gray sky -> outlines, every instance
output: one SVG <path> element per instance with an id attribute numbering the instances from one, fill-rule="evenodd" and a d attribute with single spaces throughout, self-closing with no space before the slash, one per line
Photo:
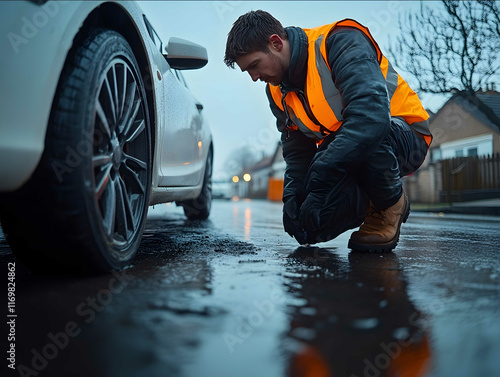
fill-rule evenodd
<path id="1" fill-rule="evenodd" d="M 397 24 L 399 14 L 419 7 L 420 2 L 416 1 L 140 1 L 139 3 L 162 39 L 165 46 L 171 36 L 187 39 L 200 44 L 208 49 L 209 61 L 206 67 L 195 71 L 184 71 L 184 75 L 192 92 L 204 106 L 204 113 L 210 124 L 213 134 L 215 151 L 214 176 L 220 176 L 228 172 L 225 163 L 230 152 L 245 145 L 249 145 L 258 153 L 272 154 L 279 139 L 279 133 L 276 129 L 274 118 L 270 111 L 265 92 L 265 84 L 261 82 L 254 83 L 248 74 L 236 69 L 228 69 L 223 62 L 227 34 L 235 20 L 242 14 L 252 10 L 262 9 L 271 13 L 285 26 L 314 27 L 346 18 L 352 18 L 367 26 L 385 54 L 387 54 L 391 35 L 393 42 L 399 30 Z M 419 94 L 426 108 L 437 111 L 443 103 L 443 97 Z M 412 86 L 416 87 L 415 81 L 396 68 Z M 439 2 L 426 2 L 425 4 L 440 7 Z"/>

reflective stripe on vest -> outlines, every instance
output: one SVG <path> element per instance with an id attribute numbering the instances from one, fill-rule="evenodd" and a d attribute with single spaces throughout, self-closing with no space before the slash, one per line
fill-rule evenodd
<path id="1" fill-rule="evenodd" d="M 337 26 L 344 26 L 353 27 L 363 32 L 370 40 L 375 48 L 380 68 L 386 81 L 387 92 L 390 103 L 391 116 L 403 118 L 413 129 L 423 135 L 428 145 L 432 138 L 429 130 L 428 121 L 429 116 L 415 93 L 395 70 L 391 64 L 383 54 L 367 28 L 353 20 L 347 19 L 335 23 L 310 29 L 303 29 L 308 37 L 308 63 L 305 87 L 306 103 L 315 119 L 311 119 L 299 98 L 295 92 L 281 93 L 279 86 L 269 85 L 270 92 L 276 105 L 286 113 L 286 117 L 306 135 L 320 141 L 329 133 L 321 131 L 326 129 L 333 132 L 337 131 L 342 123 L 342 112 L 343 108 L 340 94 L 333 81 L 331 75 L 326 48 L 326 40 L 330 32 Z"/>
<path id="2" fill-rule="evenodd" d="M 285 112 L 286 119 L 291 121 L 299 130 L 309 137 L 318 140 L 322 140 L 324 137 L 319 126 L 310 121 L 311 124 L 307 125 L 304 124 L 301 119 L 309 119 L 302 105 L 295 92 L 282 93 L 277 86 L 275 87 L 270 87 L 270 92 L 275 103 L 281 110 Z M 299 116 L 295 115 L 294 108 L 299 109 Z M 273 88 L 278 88 L 278 90 L 273 90 Z M 301 114 L 303 118 L 299 118 Z"/>

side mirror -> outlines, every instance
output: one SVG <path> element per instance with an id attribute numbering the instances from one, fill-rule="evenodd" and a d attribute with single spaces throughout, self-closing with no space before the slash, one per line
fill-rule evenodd
<path id="1" fill-rule="evenodd" d="M 171 68 L 179 70 L 199 69 L 205 66 L 208 62 L 208 56 L 206 48 L 195 43 L 176 37 L 171 37 L 168 42 L 166 49 L 166 54 L 163 54 Z"/>

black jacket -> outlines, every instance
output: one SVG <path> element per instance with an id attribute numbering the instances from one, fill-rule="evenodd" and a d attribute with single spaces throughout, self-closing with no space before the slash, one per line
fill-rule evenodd
<path id="1" fill-rule="evenodd" d="M 267 88 L 272 113 L 276 116 L 278 130 L 282 132 L 281 139 L 284 159 L 287 165 L 285 173 L 283 201 L 296 196 L 299 206 L 309 192 L 331 190 L 346 176 L 348 170 L 363 162 L 380 144 L 390 129 L 390 108 L 385 79 L 380 69 L 375 48 L 365 35 L 357 29 L 346 27 L 335 28 L 327 40 L 327 51 L 333 80 L 341 96 L 343 109 L 342 113 L 343 121 L 341 128 L 334 135 L 330 135 L 328 139 L 334 138 L 334 142 L 329 143 L 325 152 L 310 165 L 317 149 L 315 140 L 306 136 L 298 130 L 289 132 L 285 128 L 285 115 L 275 104 Z M 290 44 L 291 55 L 289 72 L 282 84 L 282 91 L 304 90 L 308 57 L 306 33 L 300 28 L 290 27 L 286 29 Z M 308 182 L 303 181 L 308 173 Z"/>

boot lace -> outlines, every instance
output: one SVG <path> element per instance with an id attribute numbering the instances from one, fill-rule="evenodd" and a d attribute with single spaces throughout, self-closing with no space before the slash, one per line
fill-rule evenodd
<path id="1" fill-rule="evenodd" d="M 371 202 L 370 201 L 370 205 L 367 211 L 365 219 L 365 223 L 370 222 L 371 219 L 378 223 L 380 220 L 383 224 L 386 220 L 386 215 L 388 211 L 387 209 L 383 210 L 377 210 Z"/>

